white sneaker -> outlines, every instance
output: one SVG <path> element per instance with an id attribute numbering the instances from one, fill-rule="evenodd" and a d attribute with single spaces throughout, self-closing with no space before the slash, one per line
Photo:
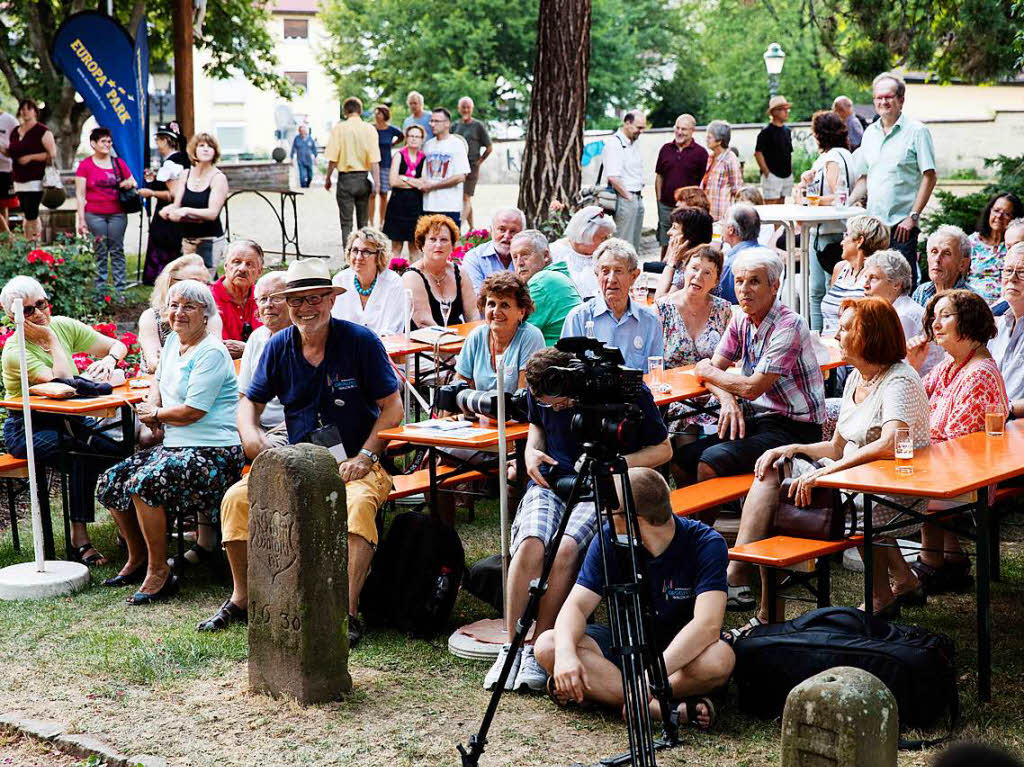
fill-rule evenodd
<path id="1" fill-rule="evenodd" d="M 484 689 L 490 691 L 495 688 L 509 652 L 511 648 L 511 644 L 505 644 L 501 648 L 493 665 L 486 675 L 484 682 Z M 512 690 L 517 677 L 523 652 L 521 648 L 517 653 L 511 667 L 504 688 L 506 690 Z"/>
<path id="2" fill-rule="evenodd" d="M 535 657 L 533 644 L 523 648 L 518 671 L 513 689 L 518 690 L 526 687 L 533 691 L 539 691 L 544 689 L 549 675 L 539 664 Z"/>

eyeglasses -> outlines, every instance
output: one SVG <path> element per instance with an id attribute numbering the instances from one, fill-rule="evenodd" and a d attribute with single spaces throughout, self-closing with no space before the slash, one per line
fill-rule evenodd
<path id="1" fill-rule="evenodd" d="M 262 296 L 255 299 L 257 305 L 279 305 L 285 302 L 285 297 L 278 295 L 270 295 L 266 296 Z"/>
<path id="2" fill-rule="evenodd" d="M 30 317 L 34 315 L 36 311 L 43 312 L 49 305 L 48 300 L 44 298 L 34 303 L 24 307 L 23 314 L 24 317 Z"/>
<path id="3" fill-rule="evenodd" d="M 1004 280 L 1011 280 L 1024 281 L 1024 267 L 1019 268 L 1002 268 L 1002 276 Z"/>
<path id="4" fill-rule="evenodd" d="M 376 257 L 379 251 L 377 250 L 361 249 L 353 247 L 349 251 L 350 257 L 354 257 L 367 258 L 367 259 Z"/>
<path id="5" fill-rule="evenodd" d="M 288 306 L 292 308 L 297 308 L 301 307 L 303 303 L 307 303 L 311 306 L 317 306 L 321 304 L 323 300 L 332 294 L 327 293 L 323 294 L 318 294 L 303 296 L 290 296 L 286 298 Z"/>

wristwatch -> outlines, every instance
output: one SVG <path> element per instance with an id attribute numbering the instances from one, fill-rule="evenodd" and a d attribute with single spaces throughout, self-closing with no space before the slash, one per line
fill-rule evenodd
<path id="1" fill-rule="evenodd" d="M 916 225 L 919 221 L 920 217 L 921 214 L 917 212 L 913 211 L 909 214 L 909 216 L 914 222 Z"/>
<path id="2" fill-rule="evenodd" d="M 371 463 L 375 464 L 379 463 L 379 456 L 375 453 L 365 448 L 361 448 L 359 452 L 360 454 L 365 456 L 370 459 Z"/>

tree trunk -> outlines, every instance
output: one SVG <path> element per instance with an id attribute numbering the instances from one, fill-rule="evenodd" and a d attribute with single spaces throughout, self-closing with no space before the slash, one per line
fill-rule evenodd
<path id="1" fill-rule="evenodd" d="M 549 206 L 555 200 L 569 203 L 579 191 L 590 57 L 591 0 L 541 0 L 538 17 L 537 49 L 527 131 L 522 165 L 518 203 L 532 226 L 547 217 Z"/>

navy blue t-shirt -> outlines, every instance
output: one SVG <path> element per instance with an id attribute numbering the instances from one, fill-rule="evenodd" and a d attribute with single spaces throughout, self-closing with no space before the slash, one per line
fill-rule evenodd
<path id="1" fill-rule="evenodd" d="M 390 169 L 392 162 L 392 151 L 396 138 L 401 139 L 404 137 L 404 133 L 394 126 L 389 126 L 384 129 L 377 129 L 379 139 L 380 161 L 380 170 Z"/>
<path id="2" fill-rule="evenodd" d="M 709 591 L 727 592 L 728 547 L 720 534 L 705 524 L 697 520 L 673 516 L 675 531 L 672 541 L 660 556 L 652 557 L 642 548 L 639 553 L 646 555 L 651 592 L 656 646 L 663 651 L 684 626 L 692 620 L 696 596 Z M 595 537 L 590 544 L 576 582 L 596 594 L 604 595 L 605 583 L 600 541 Z M 618 572 L 617 563 L 613 555 L 609 574 L 616 579 Z M 603 527 L 606 543 L 612 543 L 611 529 L 606 523 Z"/>
<path id="3" fill-rule="evenodd" d="M 398 390 L 398 381 L 384 346 L 376 334 L 364 327 L 347 321 L 331 318 L 323 362 L 315 368 L 302 355 L 300 332 L 293 326 L 274 334 L 265 346 L 246 395 L 254 403 L 265 404 L 277 396 L 284 407 L 286 427 L 291 445 L 303 442 L 311 432 L 323 425 L 337 424 L 348 457 L 355 456 L 365 443 L 379 414 L 376 402 Z"/>
<path id="4" fill-rule="evenodd" d="M 558 462 L 557 468 L 544 463 L 540 469 L 546 478 L 550 470 L 556 470 L 558 474 L 573 474 L 575 465 L 582 453 L 582 442 L 570 433 L 570 421 L 577 411 L 574 407 L 557 411 L 552 408 L 539 407 L 532 394 L 528 393 L 528 422 L 540 426 L 545 434 L 545 453 Z M 638 438 L 634 444 L 627 444 L 620 450 L 624 454 L 634 453 L 641 448 L 662 443 L 668 437 L 668 431 L 649 389 L 644 385 L 636 403 L 640 406 L 643 418 L 638 433 Z"/>

